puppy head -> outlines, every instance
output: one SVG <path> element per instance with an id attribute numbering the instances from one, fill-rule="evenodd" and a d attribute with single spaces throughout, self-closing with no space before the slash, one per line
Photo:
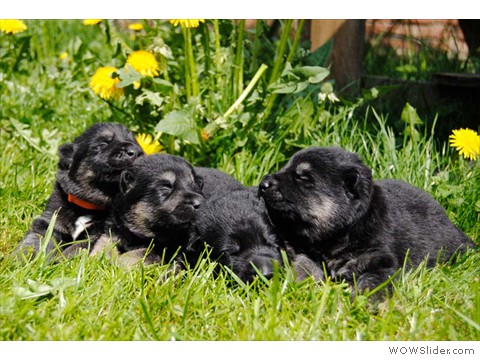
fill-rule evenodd
<path id="1" fill-rule="evenodd" d="M 120 174 L 123 170 L 131 165 L 136 158 L 144 153 L 136 141 L 132 133 L 123 125 L 112 123 L 97 123 L 90 127 L 81 135 L 75 139 L 73 143 L 64 145 L 59 150 L 61 167 L 68 167 L 69 175 L 72 179 L 81 181 L 88 180 L 95 182 L 118 183 Z"/>
<path id="2" fill-rule="evenodd" d="M 205 244 L 211 251 L 211 258 L 228 267 L 245 282 L 251 281 L 256 274 L 255 268 L 268 279 L 273 275 L 275 263 L 282 264 L 281 250 L 284 246 L 274 229 L 262 200 L 257 198 L 253 192 L 249 189 L 233 191 L 208 199 L 201 208 L 194 224 L 192 233 L 187 247 L 188 251 L 200 254 Z"/>
<path id="3" fill-rule="evenodd" d="M 161 238 L 169 234 L 175 235 L 175 231 L 187 229 L 195 218 L 204 199 L 202 192 L 202 181 L 196 174 L 192 166 L 184 158 L 166 154 L 155 154 L 149 156 L 141 157 L 134 162 L 133 166 L 122 173 L 120 183 L 120 192 L 115 199 L 114 210 L 122 225 L 138 236 L 146 238 Z"/>
<path id="4" fill-rule="evenodd" d="M 370 202 L 372 190 L 372 181 L 371 170 L 363 164 L 357 155 L 338 148 L 326 148 L 314 147 L 297 152 L 284 167 L 277 173 L 265 176 L 259 187 L 259 195 L 264 198 L 269 213 L 275 225 L 282 229 L 288 228 L 289 233 L 295 236 L 301 236 L 312 241 L 317 241 L 328 238 L 333 235 L 346 232 L 353 225 L 367 212 Z"/>
<path id="5" fill-rule="evenodd" d="M 121 172 L 132 164 L 137 157 L 142 156 L 143 152 L 130 131 L 123 125 L 112 123 L 97 123 L 89 128 L 71 143 L 64 144 L 59 149 L 59 159 L 57 179 L 64 190 L 72 193 L 76 196 L 88 201 L 98 204 L 109 204 L 113 197 L 118 191 L 118 185 Z"/>

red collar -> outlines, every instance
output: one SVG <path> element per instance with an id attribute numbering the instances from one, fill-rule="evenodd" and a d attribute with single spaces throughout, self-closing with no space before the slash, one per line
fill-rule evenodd
<path id="1" fill-rule="evenodd" d="M 74 194 L 69 193 L 68 196 L 68 202 L 72 203 L 85 209 L 90 210 L 106 210 L 106 207 L 101 205 L 97 205 L 80 199 L 73 195 Z"/>

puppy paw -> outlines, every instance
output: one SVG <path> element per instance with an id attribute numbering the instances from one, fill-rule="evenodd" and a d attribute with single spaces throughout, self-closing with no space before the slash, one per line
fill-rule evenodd
<path id="1" fill-rule="evenodd" d="M 109 257 L 116 256 L 118 255 L 118 251 L 116 246 L 117 242 L 116 239 L 115 239 L 108 235 L 104 234 L 98 238 L 95 242 L 91 250 L 89 256 L 93 256 L 99 253 L 106 253 Z"/>
<path id="2" fill-rule="evenodd" d="M 161 262 L 161 257 L 155 254 L 150 252 L 147 248 L 141 248 L 129 251 L 128 251 L 120 255 L 118 259 L 120 265 L 126 267 L 131 267 L 141 263 L 145 265 L 150 265 Z"/>
<path id="3" fill-rule="evenodd" d="M 311 277 L 317 282 L 321 282 L 325 280 L 324 272 L 322 267 L 306 256 L 302 254 L 298 254 L 300 255 L 296 255 L 292 263 L 292 267 L 296 274 L 296 278 L 297 282 L 299 282 L 307 278 Z"/>
<path id="4" fill-rule="evenodd" d="M 330 272 L 331 278 L 336 281 L 340 281 L 344 280 L 348 282 L 348 283 L 352 283 L 357 267 L 357 259 L 351 259 L 341 266 L 336 267 L 331 264 L 330 264 L 329 268 L 331 269 Z"/>

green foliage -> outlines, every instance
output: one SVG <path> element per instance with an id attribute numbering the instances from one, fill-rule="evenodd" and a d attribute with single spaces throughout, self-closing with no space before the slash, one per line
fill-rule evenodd
<path id="1" fill-rule="evenodd" d="M 318 101 L 328 70 L 323 67 L 332 43 L 312 54 L 295 38 L 281 35 L 293 25 L 287 20 L 280 23 L 280 32 L 273 36 L 261 20 L 253 30 L 241 29 L 242 25 L 226 20 L 212 20 L 188 32 L 161 21 L 144 21 L 145 31 L 136 34 L 111 21 L 103 21 L 99 26 L 85 27 L 78 21 L 30 20 L 27 31 L 12 37 L 0 33 L 0 208 L 0 340 L 441 340 L 479 340 L 480 308 L 478 266 L 479 254 L 473 252 L 459 258 L 456 264 L 402 271 L 393 282 L 395 293 L 377 306 L 370 304 L 368 294 L 352 299 L 345 283 L 316 284 L 310 279 L 297 283 L 290 268 L 279 269 L 269 282 L 260 277 L 251 284 L 242 284 L 226 269 L 214 272 L 215 264 L 206 258 L 195 267 L 174 275 L 166 265 L 126 269 L 104 254 L 91 257 L 84 253 L 56 264 L 48 263 L 43 253 L 26 265 L 12 260 L 11 253 L 36 216 L 43 211 L 55 177 L 58 145 L 72 140 L 93 122 L 118 121 L 138 132 L 148 132 L 158 137 L 167 152 L 184 156 L 194 164 L 211 166 L 229 172 L 246 185 L 257 185 L 264 175 L 280 168 L 295 151 L 310 146 L 340 146 L 358 153 L 373 170 L 375 178 L 400 178 L 428 191 L 442 203 L 451 219 L 478 243 L 480 228 L 479 163 L 467 162 L 435 139 L 433 131 L 426 131 L 416 110 L 408 104 L 397 120 L 404 125 L 400 135 L 387 125 L 388 113 L 378 113 L 368 102 L 382 97 L 386 88 L 367 89 L 358 100 Z M 118 101 L 103 101 L 87 87 L 97 68 L 108 65 L 116 65 L 126 95 Z M 129 53 L 140 48 L 154 52 L 164 68 L 158 77 L 140 77 L 136 70 L 123 68 Z M 273 92 L 291 82 L 293 91 Z M 66 50 L 68 57 L 62 60 L 57 56 Z M 132 86 L 140 79 L 140 88 Z"/>

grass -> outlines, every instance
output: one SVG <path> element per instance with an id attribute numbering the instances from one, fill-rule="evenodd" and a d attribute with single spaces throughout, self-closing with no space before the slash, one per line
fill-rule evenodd
<path id="1" fill-rule="evenodd" d="M 90 92 L 87 81 L 101 60 L 93 54 L 102 53 L 102 62 L 115 54 L 104 41 L 95 36 L 95 29 L 84 29 L 75 22 L 32 21 L 29 25 L 29 45 L 19 59 L 0 52 L 0 130 L 0 340 L 480 340 L 480 254 L 473 252 L 459 258 L 456 263 L 428 269 L 423 266 L 400 274 L 393 282 L 395 293 L 380 304 L 371 304 L 367 295 L 351 299 L 347 285 L 329 282 L 319 285 L 308 279 L 298 284 L 289 268 L 279 270 L 269 282 L 259 278 L 249 285 L 236 281 L 225 268 L 216 276 L 208 259 L 177 275 L 169 273 L 166 266 L 124 268 L 105 256 L 88 257 L 85 253 L 54 265 L 40 258 L 24 265 L 16 262 L 9 256 L 34 219 L 44 209 L 55 177 L 58 145 L 70 141 L 92 123 L 99 121 L 118 121 L 136 130 L 151 130 L 163 115 L 151 115 L 142 122 L 119 111 Z M 374 177 L 403 179 L 429 192 L 440 201 L 453 221 L 478 243 L 480 233 L 479 164 L 466 162 L 415 122 L 414 116 L 405 117 L 405 129 L 400 135 L 387 126 L 388 114 L 378 113 L 361 99 L 358 103 L 316 104 L 313 84 L 300 94 L 277 94 L 273 101 L 260 85 L 227 120 L 227 127 L 217 131 L 204 145 L 187 144 L 176 137 L 162 136 L 161 140 L 173 153 L 184 156 L 194 164 L 214 166 L 230 173 L 247 185 L 258 184 L 262 176 L 281 167 L 296 150 L 313 145 L 338 145 L 357 152 L 374 171 Z M 219 82 L 207 88 L 203 81 L 216 81 L 200 77 L 200 91 L 213 92 L 200 100 L 206 118 L 214 118 L 220 108 L 226 111 L 242 91 L 237 88 L 227 98 L 217 99 Z M 72 63 L 67 66 L 56 57 L 66 46 L 76 50 Z M 222 37 L 220 53 L 226 58 L 230 52 L 234 62 L 238 54 Z M 265 110 L 255 97 L 274 102 L 271 115 L 263 118 Z M 218 28 L 228 34 L 227 39 L 238 39 L 239 34 L 222 22 Z M 171 80 L 181 77 L 183 66 L 172 64 Z M 169 41 L 184 44 L 179 31 L 165 37 Z M 245 68 L 243 89 L 257 71 Z M 228 71 L 222 66 L 222 79 L 227 83 L 241 77 L 237 70 L 235 77 L 227 78 Z M 212 59 L 211 67 L 215 67 L 215 51 L 202 46 L 201 57 L 208 50 Z M 245 49 L 255 49 L 255 38 L 245 40 Z M 197 56 L 197 68 L 203 69 L 204 65 Z M 186 98 L 179 91 L 180 104 Z M 58 32 L 63 35 L 59 38 L 50 35 Z M 0 37 L 3 42 L 13 39 Z"/>

